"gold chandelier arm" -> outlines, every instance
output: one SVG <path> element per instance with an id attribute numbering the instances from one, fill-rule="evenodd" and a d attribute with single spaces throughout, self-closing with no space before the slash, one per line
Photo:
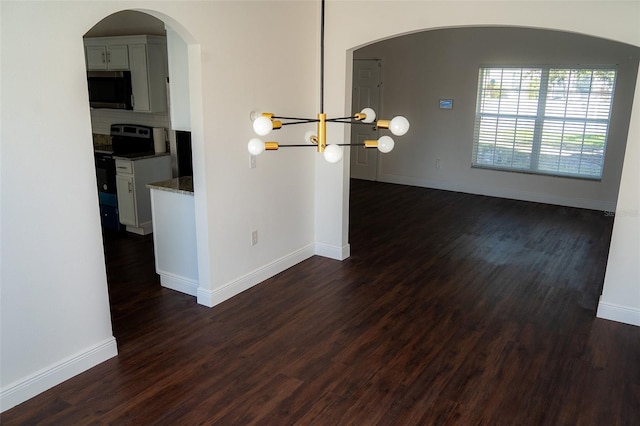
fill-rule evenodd
<path id="1" fill-rule="evenodd" d="M 360 121 L 356 121 L 354 117 L 341 117 L 337 118 L 331 118 L 326 120 L 326 122 L 340 123 L 351 124 L 364 124 Z"/>
<path id="2" fill-rule="evenodd" d="M 262 112 L 261 116 L 269 118 L 271 121 L 273 126 L 273 130 L 276 130 L 282 128 L 283 123 L 279 120 L 275 120 L 275 114 L 270 112 Z"/>
<path id="3" fill-rule="evenodd" d="M 281 145 L 277 142 L 265 142 L 265 150 L 276 150 L 280 148 L 298 147 L 303 148 L 315 147 L 315 145 L 303 144 L 289 144 Z M 335 145 L 342 146 L 361 146 L 365 148 L 378 148 L 378 140 L 367 140 L 362 143 L 340 143 Z"/>
<path id="4" fill-rule="evenodd" d="M 376 124 L 378 128 L 387 129 L 389 128 L 390 122 L 392 120 L 378 120 Z"/>
<path id="5" fill-rule="evenodd" d="M 275 116 L 269 118 L 284 120 L 288 120 L 295 121 L 292 123 L 284 123 L 285 125 L 288 124 L 294 124 L 307 123 L 316 122 L 320 121 L 316 118 L 311 118 L 291 117 L 277 116 L 273 115 Z"/>

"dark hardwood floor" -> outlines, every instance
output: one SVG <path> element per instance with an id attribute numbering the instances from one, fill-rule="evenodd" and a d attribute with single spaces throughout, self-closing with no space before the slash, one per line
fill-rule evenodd
<path id="1" fill-rule="evenodd" d="M 154 271 L 151 237 L 107 235 L 106 249 L 114 331 L 120 355 L 2 414 L 2 425 L 26 424 L 78 425 L 91 424 L 144 425 L 246 424 L 377 425 L 485 424 L 496 425 L 640 425 L 640 328 L 595 318 L 598 298 L 601 292 L 613 219 L 600 212 L 371 182 L 352 181 L 351 258 L 342 262 L 316 256 L 211 309 L 196 304 L 195 299 L 160 287 Z"/>

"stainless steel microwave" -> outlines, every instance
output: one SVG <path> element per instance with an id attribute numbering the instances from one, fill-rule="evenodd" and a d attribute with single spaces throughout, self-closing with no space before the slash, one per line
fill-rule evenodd
<path id="1" fill-rule="evenodd" d="M 87 76 L 90 106 L 94 108 L 103 108 L 133 110 L 132 99 L 132 92 L 131 75 L 130 71 L 88 71 Z"/>

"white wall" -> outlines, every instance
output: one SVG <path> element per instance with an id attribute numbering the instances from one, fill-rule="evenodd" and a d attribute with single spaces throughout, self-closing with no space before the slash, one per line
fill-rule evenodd
<path id="1" fill-rule="evenodd" d="M 175 31 L 168 27 L 166 33 L 167 41 L 169 80 L 169 100 L 170 126 L 173 130 L 191 131 L 191 122 L 189 88 L 189 68 L 188 45 L 182 37 Z M 171 152 L 176 151 L 175 146 Z"/>
<path id="2" fill-rule="evenodd" d="M 202 151 L 194 146 L 194 165 L 201 161 L 206 174 L 202 179 L 194 169 L 194 183 L 197 198 L 206 184 L 205 206 L 207 213 L 210 283 L 200 289 L 199 300 L 205 304 L 214 304 L 237 290 L 255 283 L 267 274 L 264 268 L 285 258 L 296 257 L 301 249 L 304 257 L 313 253 L 313 150 L 282 150 L 277 153 L 266 153 L 257 159 L 257 169 L 249 169 L 249 156 L 245 146 L 253 134 L 249 114 L 254 109 L 274 111 L 283 115 L 301 114 L 314 115 L 316 103 L 316 53 L 307 47 L 315 44 L 315 28 L 297 16 L 315 15 L 315 4 L 307 2 L 259 2 L 253 3 L 233 2 L 194 3 L 188 8 L 176 7 L 171 16 L 187 27 L 200 45 L 202 64 Z M 283 129 L 272 136 L 284 143 L 296 143 L 304 134 L 305 128 Z M 251 232 L 258 229 L 259 244 L 250 247 Z M 198 142 L 194 133 L 194 145 Z"/>
<path id="3" fill-rule="evenodd" d="M 384 99 L 381 114 L 387 117 L 398 113 L 412 118 L 411 132 L 399 140 L 392 155 L 379 155 L 379 180 L 383 181 L 479 194 L 611 211 L 615 209 L 628 131 L 630 114 L 640 55 L 640 48 L 621 43 L 572 33 L 526 28 L 500 27 L 463 27 L 419 32 L 390 39 L 358 49 L 354 54 L 355 59 L 381 59 L 383 66 L 383 82 Z M 618 72 L 604 168 L 602 180 L 573 179 L 472 168 L 471 164 L 473 147 L 478 70 L 481 65 L 511 65 L 534 66 L 542 64 L 564 65 L 568 67 L 580 65 L 617 65 Z M 453 110 L 438 109 L 441 98 L 453 99 Z"/>
<path id="4" fill-rule="evenodd" d="M 258 158 L 258 167 L 250 170 L 246 143 L 253 135 L 248 112 L 258 107 L 284 114 L 315 115 L 317 102 L 316 4 L 305 2 L 24 2 L 1 2 L 2 70 L 2 219 L 1 396 L 3 410 L 117 353 L 111 330 L 93 158 L 90 119 L 84 71 L 82 35 L 105 16 L 125 8 L 143 8 L 166 21 L 174 31 L 188 30 L 189 61 L 201 66 L 189 70 L 197 96 L 192 101 L 196 203 L 201 261 L 199 302 L 211 305 L 314 253 L 313 210 L 314 151 L 288 150 Z M 301 128 L 279 133 L 279 142 L 296 143 L 307 129 Z M 250 236 L 253 229 L 259 230 L 259 244 L 251 248 Z M 297 17 L 311 16 L 311 24 Z"/>
<path id="5" fill-rule="evenodd" d="M 52 3 L 35 5 L 1 2 L 2 57 L 1 196 L 2 215 L 1 230 L 1 347 L 0 362 L 3 409 L 44 388 L 116 354 L 116 348 L 111 329 L 91 138 L 91 130 L 84 67 L 82 35 L 86 29 L 67 18 L 75 16 L 71 8 L 58 8 Z"/>
<path id="6" fill-rule="evenodd" d="M 326 73 L 326 109 L 329 116 L 350 113 L 351 73 L 352 50 L 374 42 L 402 34 L 429 29 L 465 26 L 500 25 L 555 29 L 591 35 L 640 46 L 640 2 L 584 1 L 573 2 L 557 1 L 525 1 L 501 1 L 385 1 L 375 2 L 345 1 L 327 2 Z M 608 269 L 601 303 L 611 301 L 636 317 L 640 313 L 639 282 L 640 262 L 627 260 L 627 256 L 638 258 L 639 201 L 638 180 L 640 129 L 640 98 L 635 96 L 618 202 L 617 208 L 628 211 L 624 219 L 616 218 Z M 348 207 L 343 194 L 348 191 L 349 162 L 343 162 L 341 181 L 333 179 L 329 170 L 318 170 L 318 179 L 331 182 L 324 188 L 337 194 L 331 201 L 316 207 L 316 217 L 337 217 L 339 211 L 346 212 Z M 331 229 L 317 229 L 317 240 L 336 238 L 335 232 L 342 232 L 342 240 L 346 241 L 346 228 L 341 224 Z M 342 140 L 347 140 L 349 136 L 346 129 Z M 625 320 L 619 314 L 617 320 Z"/>
<path id="7" fill-rule="evenodd" d="M 640 326 L 640 174 L 640 99 L 640 77 L 635 89 L 635 101 L 632 124 L 629 133 L 629 138 L 619 195 L 610 250 L 603 292 L 599 303 L 597 316 L 603 318 Z"/>

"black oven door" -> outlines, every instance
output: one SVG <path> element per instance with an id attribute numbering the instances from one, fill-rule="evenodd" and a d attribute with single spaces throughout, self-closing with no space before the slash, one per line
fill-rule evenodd
<path id="1" fill-rule="evenodd" d="M 107 154 L 95 154 L 96 173 L 97 177 L 98 191 L 112 194 L 116 193 L 116 177 L 115 161 L 111 155 Z"/>

